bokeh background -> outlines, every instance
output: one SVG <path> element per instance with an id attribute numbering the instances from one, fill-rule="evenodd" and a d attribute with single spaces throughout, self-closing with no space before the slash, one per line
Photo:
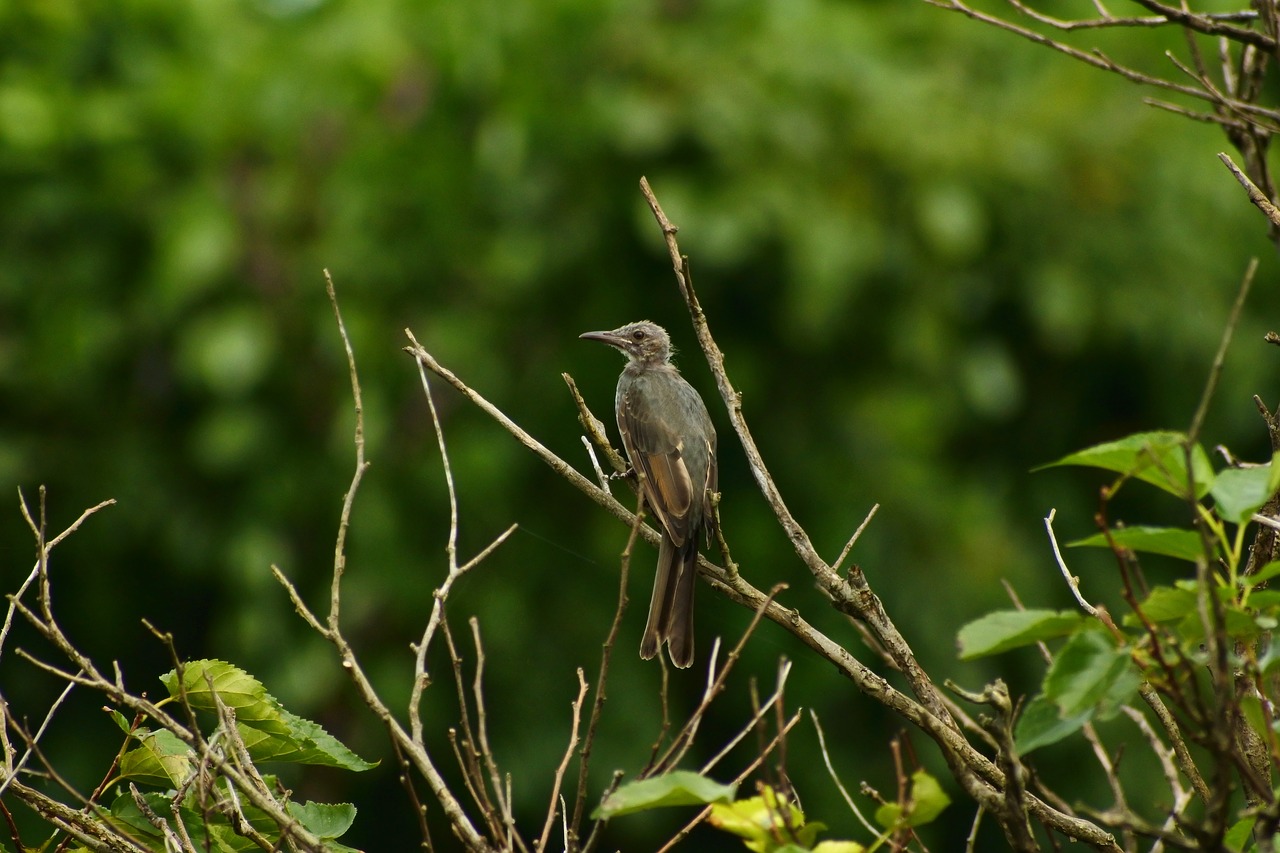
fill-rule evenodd
<path id="1" fill-rule="evenodd" d="M 346 842 L 372 850 L 409 849 L 418 829 L 382 735 L 323 644 L 299 621 L 268 568 L 278 564 L 317 607 L 326 596 L 340 502 L 353 468 L 352 399 L 321 269 L 331 269 L 360 366 L 371 467 L 353 513 L 344 625 L 385 697 L 403 709 L 417 639 L 445 564 L 448 498 L 417 372 L 401 350 L 406 326 L 440 359 L 557 453 L 589 470 L 562 372 L 571 372 L 598 414 L 607 416 L 621 359 L 576 335 L 646 317 L 667 326 L 720 427 L 724 525 L 740 567 L 759 587 L 790 583 L 783 599 L 875 665 L 851 626 L 828 612 L 753 485 L 694 340 L 656 227 L 636 187 L 646 174 L 673 221 L 756 437 L 794 513 L 831 559 L 875 502 L 882 508 L 853 555 L 928 668 L 974 689 L 997 674 L 1033 692 L 1041 665 L 1032 651 L 960 665 L 953 640 L 961 624 L 1007 602 L 1004 579 L 1032 606 L 1069 606 L 1040 521 L 1055 506 L 1064 540 L 1089 534 L 1101 479 L 1096 472 L 1029 469 L 1097 441 L 1188 424 L 1244 267 L 1257 254 L 1263 266 L 1207 424 L 1205 441 L 1257 459 L 1268 449 L 1250 394 L 1275 402 L 1274 355 L 1259 342 L 1275 304 L 1275 264 L 1261 218 L 1214 155 L 1226 145 L 1216 130 L 1142 105 L 1140 88 L 920 2 L 808 0 L 539 0 L 535 2 L 21 0 L 0 4 L 0 479 L 0 579 L 8 593 L 30 569 L 34 549 L 16 500 L 47 484 L 51 530 L 105 497 L 118 500 L 53 554 L 56 603 L 67 630 L 102 662 L 118 660 L 131 688 L 157 693 L 169 657 L 139 620 L 172 632 L 182 655 L 228 659 L 256 674 L 292 711 L 317 720 L 380 768 L 360 775 L 321 772 L 290 777 L 303 797 L 357 803 L 361 814 Z M 468 558 L 512 522 L 520 531 L 457 589 L 449 610 L 459 637 L 474 614 L 485 637 L 491 736 L 527 826 L 538 826 L 567 736 L 577 666 L 593 678 L 613 608 L 625 531 L 448 388 L 436 386 L 460 501 L 460 554 Z M 768 693 L 780 656 L 796 661 L 787 703 L 821 715 L 844 782 L 895 790 L 888 739 L 901 726 L 771 625 L 760 629 L 689 765 L 710 756 L 749 713 L 750 679 Z M 660 721 L 658 666 L 636 660 L 653 552 L 640 552 L 592 775 L 593 791 L 643 764 Z M 96 696 L 73 696 L 47 735 L 47 752 L 83 792 L 104 775 L 120 740 Z M 835 797 L 806 722 L 791 737 L 788 768 L 809 813 L 839 836 L 870 840 Z M 1070 747 L 1044 750 L 1042 772 L 1068 800 L 1109 805 L 1103 777 Z M 1089 33 L 1085 45 L 1164 74 L 1174 34 Z M 39 720 L 55 686 L 10 655 L 0 663 L 0 689 L 21 713 Z M 689 814 L 620 818 L 607 836 L 614 849 L 651 850 Z M 717 636 L 736 640 L 750 615 L 701 589 L 699 658 Z M 457 707 L 439 654 L 425 716 L 444 764 Z M 1115 602 L 1119 585 L 1104 554 L 1070 553 L 1087 595 Z M 924 838 L 954 850 L 974 811 L 945 777 L 956 804 Z M 1103 727 L 1109 744 L 1130 743 L 1124 772 L 1144 773 L 1135 731 L 1120 721 Z M 703 678 L 696 669 L 671 681 L 677 717 L 695 704 Z M 1120 502 L 1130 521 L 1178 520 L 1179 507 Z M 741 849 L 710 831 L 699 831 L 689 849 Z M 946 776 L 927 740 L 912 736 L 918 761 Z M 10 643 L 51 655 L 19 630 Z M 431 811 L 437 842 L 449 850 L 448 832 Z"/>

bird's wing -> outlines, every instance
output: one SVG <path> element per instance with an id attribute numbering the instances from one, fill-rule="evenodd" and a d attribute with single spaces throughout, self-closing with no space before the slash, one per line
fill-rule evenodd
<path id="1" fill-rule="evenodd" d="M 690 474 L 682 456 L 682 441 L 657 416 L 641 394 L 631 393 L 622 396 L 618 413 L 619 427 L 630 461 L 643 475 L 643 487 L 646 500 L 675 544 L 682 547 L 690 532 L 690 514 L 694 488 Z"/>
<path id="2" fill-rule="evenodd" d="M 717 438 L 713 428 L 707 441 L 708 462 L 706 480 L 704 488 L 705 501 L 703 515 L 703 522 L 707 529 L 714 535 L 716 528 L 716 519 L 715 512 L 711 505 L 710 495 L 719 491 L 718 485 Z"/>

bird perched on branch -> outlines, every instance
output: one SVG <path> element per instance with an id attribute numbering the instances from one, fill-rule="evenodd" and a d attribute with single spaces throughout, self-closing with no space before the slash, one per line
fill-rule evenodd
<path id="1" fill-rule="evenodd" d="M 642 320 L 611 331 L 586 332 L 579 337 L 606 343 L 626 355 L 628 363 L 619 378 L 616 394 L 616 416 L 623 444 L 647 504 L 657 518 L 661 532 L 659 556 L 648 619 L 640 650 L 641 658 L 652 659 L 665 641 L 674 666 L 685 669 L 694 661 L 693 602 L 700 538 L 715 527 L 711 495 L 717 492 L 716 433 L 703 400 L 671 362 L 671 344 L 666 330 L 651 322 Z"/>

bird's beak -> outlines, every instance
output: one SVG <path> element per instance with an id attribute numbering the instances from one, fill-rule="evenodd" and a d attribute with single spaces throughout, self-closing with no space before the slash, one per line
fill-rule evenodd
<path id="1" fill-rule="evenodd" d="M 602 342 L 615 347 L 623 346 L 624 340 L 611 331 L 593 331 L 579 335 L 580 339 L 593 340 Z"/>

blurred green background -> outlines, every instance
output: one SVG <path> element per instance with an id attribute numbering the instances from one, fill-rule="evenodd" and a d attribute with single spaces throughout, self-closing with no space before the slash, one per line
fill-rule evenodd
<path id="1" fill-rule="evenodd" d="M 217 2 L 14 0 L 0 5 L 0 483 L 10 496 L 0 524 L 5 592 L 29 572 L 34 549 L 15 496 L 48 485 L 51 530 L 105 497 L 118 500 L 53 554 L 56 603 L 67 630 L 103 664 L 118 659 L 130 687 L 156 694 L 169 657 L 139 621 L 171 631 L 183 656 L 227 658 L 253 672 L 294 712 L 316 719 L 381 768 L 362 775 L 320 773 L 292 779 L 302 798 L 354 801 L 362 811 L 346 842 L 373 850 L 408 849 L 418 830 L 379 727 L 269 574 L 277 563 L 317 608 L 326 600 L 339 507 L 353 467 L 352 408 L 342 350 L 320 271 L 331 269 L 360 366 L 371 464 L 353 515 L 344 625 L 384 696 L 403 709 L 417 640 L 445 565 L 448 499 L 417 372 L 400 349 L 408 326 L 436 356 L 558 454 L 589 471 L 562 371 L 571 372 L 599 416 L 607 417 L 621 358 L 576 335 L 646 317 L 667 326 L 720 427 L 724 527 L 743 572 L 759 587 L 790 583 L 782 599 L 875 665 L 850 625 L 828 612 L 755 489 L 690 330 L 658 231 L 636 187 L 646 174 L 672 220 L 756 438 L 796 516 L 831 560 L 874 502 L 882 508 L 853 555 L 928 668 L 974 689 L 997 674 L 1032 691 L 1041 667 L 1033 651 L 958 665 L 953 640 L 961 624 L 1007 602 L 1003 578 L 1032 606 L 1069 606 L 1040 522 L 1056 506 L 1063 540 L 1089 534 L 1101 479 L 1093 472 L 1028 469 L 1090 444 L 1146 429 L 1186 427 L 1248 257 L 1265 258 L 1205 438 L 1256 459 L 1269 451 L 1249 395 L 1276 396 L 1260 334 L 1269 327 L 1276 267 L 1261 218 L 1214 155 L 1226 145 L 1215 129 L 1142 106 L 1139 88 L 920 2 L 552 0 L 523 3 L 300 0 Z M 485 637 L 491 736 L 528 828 L 540 827 L 554 766 L 567 742 L 576 666 L 593 678 L 613 608 L 625 531 L 451 390 L 436 386 L 460 501 L 460 555 L 467 559 L 512 522 L 521 530 L 457 588 L 449 610 L 459 638 L 474 614 Z M 779 656 L 796 660 L 787 707 L 812 707 L 824 719 L 838 772 L 893 795 L 892 720 L 771 624 L 761 628 L 689 763 L 708 758 L 749 715 L 749 678 L 770 691 Z M 636 659 L 654 553 L 640 551 L 592 776 L 594 797 L 615 769 L 636 772 L 659 725 L 659 668 Z M 96 696 L 74 696 L 47 735 L 47 752 L 83 792 L 104 775 L 120 739 Z M 834 796 L 807 721 L 792 734 L 788 768 L 809 813 L 839 836 L 870 840 Z M 1042 775 L 1070 801 L 1110 804 L 1102 775 L 1067 746 L 1043 752 Z M 1164 74 L 1175 34 L 1091 33 L 1083 44 Z M 8 652 L 0 684 L 17 711 L 38 721 L 55 687 Z M 444 733 L 458 718 L 443 656 L 435 654 L 425 717 L 443 766 L 451 766 Z M 699 660 L 717 635 L 735 641 L 750 615 L 701 589 Z M 607 844 L 649 850 L 690 815 L 619 818 Z M 1116 602 L 1118 582 L 1105 555 L 1070 553 L 1088 596 Z M 974 809 L 944 778 L 957 803 L 924 837 L 945 850 L 967 830 Z M 696 668 L 671 682 L 677 717 L 695 705 L 703 678 Z M 1109 743 L 1131 742 L 1124 772 L 1144 773 L 1134 729 L 1117 721 L 1102 730 Z M 1178 519 L 1179 507 L 1120 503 L 1134 521 Z M 926 738 L 911 735 L 920 762 L 945 774 Z M 701 830 L 690 849 L 741 849 Z M 51 658 L 40 642 L 20 630 L 10 642 Z M 448 832 L 431 810 L 435 838 L 448 850 Z"/>

